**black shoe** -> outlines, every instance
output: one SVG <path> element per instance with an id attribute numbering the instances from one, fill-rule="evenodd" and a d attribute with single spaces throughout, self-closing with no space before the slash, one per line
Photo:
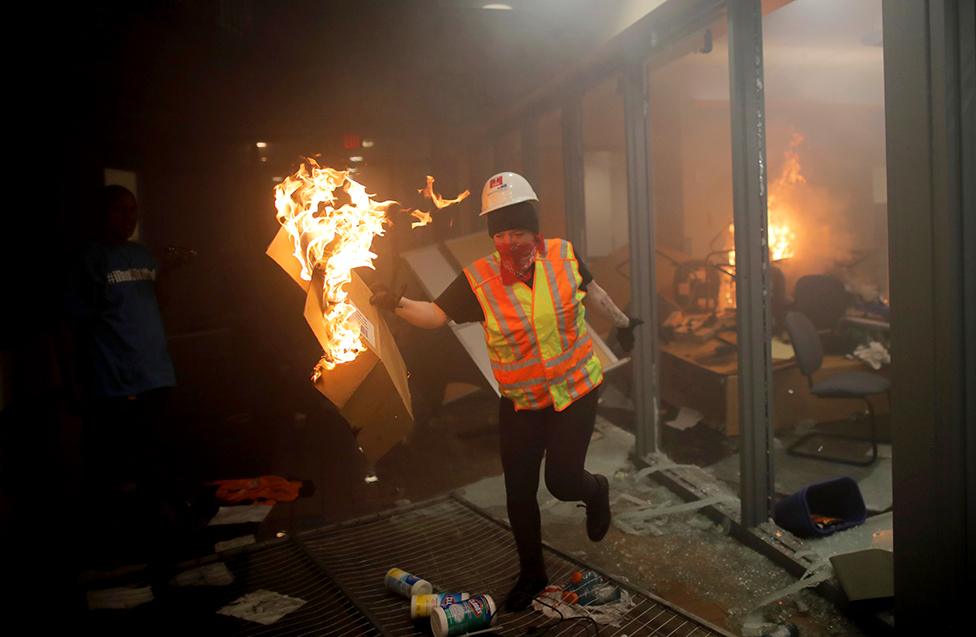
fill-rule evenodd
<path id="1" fill-rule="evenodd" d="M 609 483 L 606 477 L 599 474 L 594 474 L 598 484 L 598 491 L 593 502 L 586 504 L 586 524 L 588 537 L 592 541 L 597 542 L 603 539 L 610 527 L 612 516 L 609 499 Z"/>
<path id="2" fill-rule="evenodd" d="M 508 612 L 519 612 L 524 610 L 530 605 L 533 600 L 548 584 L 548 577 L 544 574 L 530 576 L 520 575 L 512 590 L 507 594 L 504 604 L 504 609 Z"/>

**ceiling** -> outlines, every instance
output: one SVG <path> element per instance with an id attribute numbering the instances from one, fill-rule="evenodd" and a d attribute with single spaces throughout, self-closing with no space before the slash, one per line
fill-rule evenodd
<path id="1" fill-rule="evenodd" d="M 53 39 L 63 54 L 58 74 L 65 94 L 85 94 L 76 122 L 93 126 L 108 137 L 148 139 L 155 145 L 250 141 L 293 142 L 312 146 L 333 144 L 346 131 L 409 145 L 424 139 L 461 139 L 465 132 L 489 121 L 565 66 L 576 62 L 608 39 L 630 15 L 639 15 L 648 0 L 510 0 L 511 11 L 483 10 L 481 2 L 466 0 L 373 0 L 340 2 L 231 0 L 169 0 L 139 4 L 101 2 L 64 16 L 63 35 Z"/>

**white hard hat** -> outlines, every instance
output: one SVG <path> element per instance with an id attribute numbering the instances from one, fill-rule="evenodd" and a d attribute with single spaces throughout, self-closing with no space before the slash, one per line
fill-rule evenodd
<path id="1" fill-rule="evenodd" d="M 481 212 L 479 216 L 483 216 L 498 209 L 514 204 L 526 201 L 538 201 L 538 197 L 529 183 L 524 177 L 512 172 L 502 172 L 493 176 L 485 183 L 482 194 Z"/>

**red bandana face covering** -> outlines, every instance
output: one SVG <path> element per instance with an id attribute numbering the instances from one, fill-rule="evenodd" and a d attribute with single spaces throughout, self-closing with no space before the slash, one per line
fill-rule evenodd
<path id="1" fill-rule="evenodd" d="M 519 281 L 530 284 L 534 275 L 534 265 L 536 257 L 542 249 L 543 241 L 541 234 L 535 234 L 535 242 L 516 244 L 510 242 L 497 246 L 500 258 L 502 281 L 504 285 L 512 285 Z"/>

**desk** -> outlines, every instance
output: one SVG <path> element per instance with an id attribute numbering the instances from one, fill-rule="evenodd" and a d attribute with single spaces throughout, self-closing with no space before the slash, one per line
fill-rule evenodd
<path id="1" fill-rule="evenodd" d="M 675 406 L 692 408 L 703 414 L 705 424 L 730 436 L 738 436 L 739 429 L 737 355 L 735 351 L 724 355 L 717 354 L 715 350 L 724 344 L 714 339 L 705 343 L 675 342 L 660 345 L 660 365 L 659 382 L 661 399 Z M 820 399 L 810 394 L 806 379 L 792 360 L 773 360 L 773 386 L 771 392 L 773 399 L 773 429 L 792 427 L 801 419 L 812 419 L 817 422 L 841 420 L 865 408 L 861 400 Z M 824 356 L 822 367 L 814 376 L 819 381 L 841 371 L 872 371 L 861 362 L 840 356 Z M 887 398 L 880 396 L 871 399 L 877 414 L 886 413 L 888 409 Z"/>

